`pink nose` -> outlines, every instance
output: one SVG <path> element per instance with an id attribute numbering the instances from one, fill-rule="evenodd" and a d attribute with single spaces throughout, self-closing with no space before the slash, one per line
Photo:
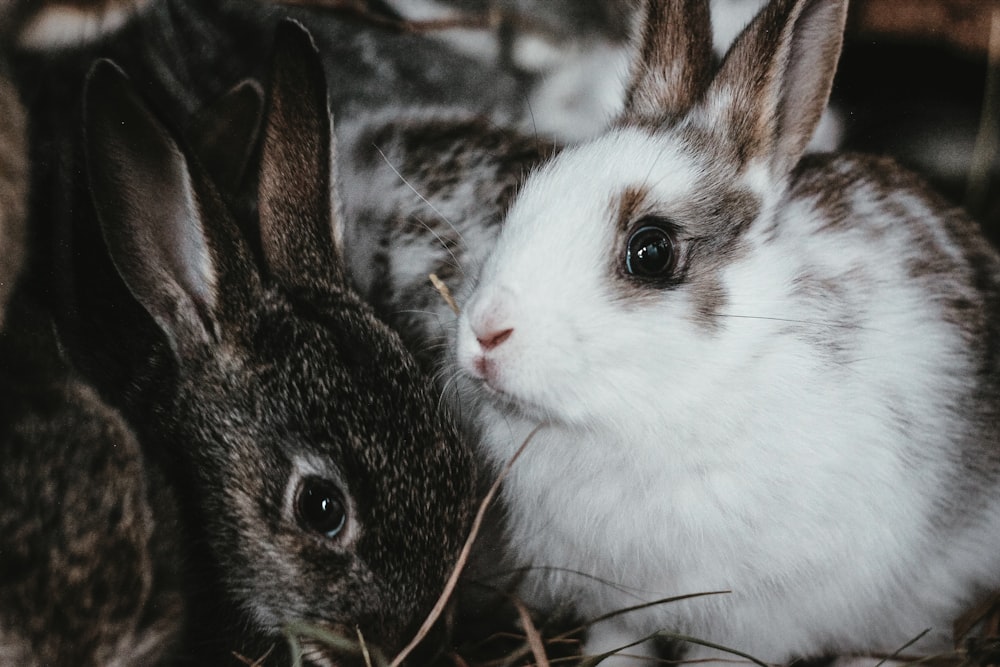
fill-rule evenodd
<path id="1" fill-rule="evenodd" d="M 506 341 L 514 332 L 513 328 L 508 328 L 501 331 L 491 331 L 481 335 L 477 335 L 477 340 L 483 350 L 492 350 Z"/>

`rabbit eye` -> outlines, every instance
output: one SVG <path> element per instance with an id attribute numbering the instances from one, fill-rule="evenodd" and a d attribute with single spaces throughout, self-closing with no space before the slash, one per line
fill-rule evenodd
<path id="1" fill-rule="evenodd" d="M 331 481 L 315 477 L 305 478 L 300 486 L 295 501 L 296 518 L 303 529 L 319 533 L 330 538 L 335 537 L 343 528 L 346 522 L 346 505 L 342 494 L 338 487 Z"/>
<path id="2" fill-rule="evenodd" d="M 673 234 L 667 227 L 660 225 L 648 224 L 641 227 L 631 235 L 628 241 L 625 260 L 626 270 L 629 275 L 641 278 L 661 278 L 669 275 L 675 267 L 676 259 Z"/>

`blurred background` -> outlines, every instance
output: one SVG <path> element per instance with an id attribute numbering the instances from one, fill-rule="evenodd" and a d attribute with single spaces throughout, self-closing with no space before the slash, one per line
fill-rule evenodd
<path id="1" fill-rule="evenodd" d="M 996 0 L 855 0 L 834 97 L 844 111 L 844 147 L 892 154 L 929 178 L 954 201 L 963 205 L 986 227 L 995 243 L 1000 237 L 1000 39 L 1000 3 Z"/>
<path id="2" fill-rule="evenodd" d="M 816 145 L 891 154 L 926 176 L 953 201 L 964 206 L 987 227 L 993 240 L 1000 238 L 1000 16 L 1000 0 L 852 0 L 845 48 L 833 97 L 833 112 Z M 261 5 L 315 16 L 440 43 L 457 54 L 511 74 L 520 82 L 531 130 L 570 142 L 597 132 L 617 109 L 628 66 L 628 44 L 641 0 L 238 0 L 202 0 L 207 3 Z M 58 17 L 92 14 L 83 36 L 115 29 L 132 12 L 165 0 L 0 0 L 0 41 L 47 48 L 80 38 L 71 31 L 60 34 Z M 717 53 L 721 53 L 762 4 L 762 0 L 712 0 Z M 491 81 L 478 88 L 464 80 L 472 107 L 484 100 Z M 402 61 L 398 53 L 386 53 L 386 61 Z M 424 102 L 435 103 L 435 91 L 428 91 Z M 457 64 L 448 76 L 462 78 Z"/>

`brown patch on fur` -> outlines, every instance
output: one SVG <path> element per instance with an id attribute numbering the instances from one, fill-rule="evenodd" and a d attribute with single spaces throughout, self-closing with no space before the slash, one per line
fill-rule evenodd
<path id="1" fill-rule="evenodd" d="M 639 216 L 649 194 L 648 188 L 639 186 L 629 186 L 612 203 L 612 217 L 617 221 L 616 228 L 621 233 L 627 232 L 633 223 Z"/>
<path id="2" fill-rule="evenodd" d="M 729 297 L 717 272 L 713 272 L 691 286 L 691 295 L 693 306 L 694 322 L 705 330 L 715 330 L 722 326 L 719 315 L 729 301 Z"/>
<path id="3" fill-rule="evenodd" d="M 871 281 L 862 267 L 858 267 L 836 278 L 804 271 L 793 279 L 791 294 L 807 304 L 823 304 L 822 314 L 814 319 L 788 323 L 788 334 L 808 344 L 836 365 L 846 367 L 853 361 L 856 349 L 857 337 L 846 334 L 846 330 L 859 329 L 866 315 L 856 293 L 847 286 L 865 285 Z M 832 335 L 828 332 L 830 328 L 843 331 Z"/>

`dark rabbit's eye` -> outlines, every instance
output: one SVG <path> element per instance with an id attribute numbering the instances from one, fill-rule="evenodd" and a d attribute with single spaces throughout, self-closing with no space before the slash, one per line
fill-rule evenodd
<path id="1" fill-rule="evenodd" d="M 626 251 L 625 263 L 628 274 L 640 278 L 661 278 L 669 276 L 676 264 L 676 257 L 673 233 L 665 226 L 661 224 L 645 224 L 633 233 L 629 239 Z"/>
<path id="2" fill-rule="evenodd" d="M 334 537 L 342 530 L 346 522 L 346 508 L 342 493 L 333 482 L 317 477 L 309 477 L 302 482 L 297 493 L 295 504 L 296 518 L 302 528 L 329 537 Z"/>

